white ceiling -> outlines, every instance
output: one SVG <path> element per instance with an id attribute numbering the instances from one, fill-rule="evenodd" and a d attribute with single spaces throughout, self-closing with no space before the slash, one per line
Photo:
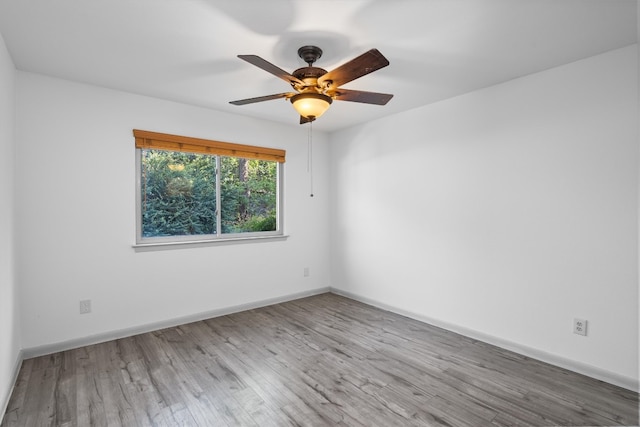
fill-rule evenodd
<path id="1" fill-rule="evenodd" d="M 325 50 L 322 58 L 314 65 L 330 70 L 372 48 L 378 48 L 389 60 L 391 65 L 347 84 L 343 87 L 395 94 L 386 107 L 349 102 L 334 102 L 330 110 L 313 125 L 318 130 L 331 131 L 458 95 L 637 42 L 637 0 L 53 0 L 0 0 L 0 32 L 18 69 L 111 88 L 299 126 L 297 115 L 288 101 L 278 100 L 243 106 L 230 105 L 228 101 L 290 91 L 287 83 L 235 56 L 239 54 L 255 54 L 290 72 L 306 65 L 296 54 L 300 46 L 314 44 Z"/>

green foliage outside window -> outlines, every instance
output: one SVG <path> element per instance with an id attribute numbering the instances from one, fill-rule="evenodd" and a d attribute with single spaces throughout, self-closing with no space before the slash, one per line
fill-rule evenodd
<path id="1" fill-rule="evenodd" d="M 145 149 L 141 151 L 141 175 L 142 237 L 184 236 L 193 235 L 216 235 L 218 230 L 216 204 L 216 180 L 217 156 L 209 155 Z M 276 215 L 277 201 L 277 162 L 230 157 L 220 157 L 220 230 L 222 234 L 267 231 L 275 231 L 277 227 Z"/>

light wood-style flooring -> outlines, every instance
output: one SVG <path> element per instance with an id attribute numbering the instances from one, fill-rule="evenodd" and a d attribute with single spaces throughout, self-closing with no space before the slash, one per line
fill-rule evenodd
<path id="1" fill-rule="evenodd" d="M 638 424 L 638 394 L 416 321 L 329 293 L 307 298 L 25 360 L 1 426 L 401 426 L 554 426 L 558 425 L 601 426 Z"/>

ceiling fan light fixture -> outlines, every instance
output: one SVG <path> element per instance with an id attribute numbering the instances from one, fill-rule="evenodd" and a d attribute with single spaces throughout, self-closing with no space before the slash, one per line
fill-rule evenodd
<path id="1" fill-rule="evenodd" d="M 312 93 L 299 93 L 290 98 L 292 105 L 301 116 L 309 119 L 311 118 L 316 119 L 322 115 L 328 109 L 332 102 L 332 98 L 323 94 L 310 92 Z"/>

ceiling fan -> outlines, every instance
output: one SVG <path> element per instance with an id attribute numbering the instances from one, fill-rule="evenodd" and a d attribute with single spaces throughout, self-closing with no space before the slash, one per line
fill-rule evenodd
<path id="1" fill-rule="evenodd" d="M 304 46 L 298 49 L 298 55 L 309 65 L 294 71 L 290 74 L 258 56 L 254 55 L 238 55 L 238 57 L 274 75 L 289 83 L 295 91 L 239 100 L 230 102 L 234 105 L 243 105 L 282 98 L 289 99 L 300 115 L 300 124 L 313 121 L 322 115 L 329 107 L 334 100 L 347 101 L 379 105 L 385 105 L 394 95 L 388 94 L 346 89 L 339 87 L 344 84 L 389 65 L 389 61 L 376 49 L 372 49 L 333 70 L 328 72 L 322 68 L 314 67 L 313 63 L 322 56 L 322 50 L 317 46 Z"/>

